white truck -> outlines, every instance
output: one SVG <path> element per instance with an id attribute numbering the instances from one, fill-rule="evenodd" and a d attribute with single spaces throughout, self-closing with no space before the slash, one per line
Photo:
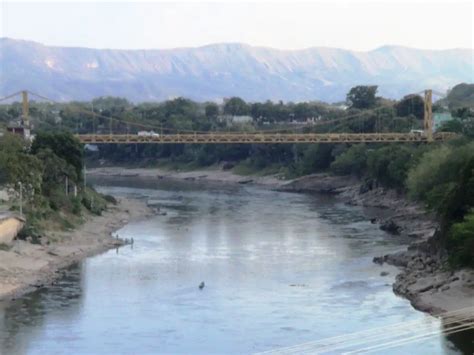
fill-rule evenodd
<path id="1" fill-rule="evenodd" d="M 136 134 L 139 136 L 152 137 L 157 137 L 161 136 L 159 134 L 154 132 L 155 131 L 140 131 Z"/>

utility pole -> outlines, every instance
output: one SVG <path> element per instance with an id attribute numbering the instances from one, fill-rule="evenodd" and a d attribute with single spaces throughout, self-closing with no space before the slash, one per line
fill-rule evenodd
<path id="1" fill-rule="evenodd" d="M 424 128 L 425 134 L 427 137 L 427 141 L 432 143 L 433 139 L 433 125 L 432 104 L 432 91 L 431 89 L 429 90 L 425 90 L 424 101 Z"/>
<path id="2" fill-rule="evenodd" d="M 23 217 L 23 200 L 22 187 L 22 183 L 20 180 L 19 185 L 19 201 L 20 207 L 19 205 L 20 211 L 20 216 Z"/>
<path id="3" fill-rule="evenodd" d="M 28 91 L 24 90 L 20 93 L 22 93 L 22 113 L 23 127 L 25 128 L 29 128 L 29 106 L 28 95 Z"/>
<path id="4" fill-rule="evenodd" d="M 87 185 L 87 176 L 86 165 L 84 162 L 83 172 L 84 188 L 85 189 Z"/>

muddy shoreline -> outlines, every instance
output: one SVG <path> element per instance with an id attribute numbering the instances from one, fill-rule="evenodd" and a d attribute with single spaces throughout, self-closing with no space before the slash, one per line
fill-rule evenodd
<path id="1" fill-rule="evenodd" d="M 0 250 L 0 301 L 11 300 L 55 282 L 55 280 L 63 275 L 64 269 L 89 257 L 124 245 L 128 243 L 112 234 L 130 221 L 145 218 L 151 214 L 151 210 L 147 207 L 144 201 L 129 199 L 120 199 L 117 205 L 112 205 L 100 216 L 87 215 L 85 222 L 74 230 L 68 231 L 50 231 L 45 234 L 50 243 L 35 244 L 25 241 L 15 240 L 9 250 Z"/>

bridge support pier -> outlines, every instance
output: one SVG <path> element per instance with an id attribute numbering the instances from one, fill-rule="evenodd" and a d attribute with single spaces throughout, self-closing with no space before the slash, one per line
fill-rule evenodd
<path id="1" fill-rule="evenodd" d="M 424 129 L 426 137 L 428 142 L 433 142 L 433 125 L 432 104 L 432 90 L 425 90 L 424 101 Z"/>

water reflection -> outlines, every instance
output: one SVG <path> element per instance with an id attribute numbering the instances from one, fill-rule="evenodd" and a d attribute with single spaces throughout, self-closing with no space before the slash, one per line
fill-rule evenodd
<path id="1" fill-rule="evenodd" d="M 395 296 L 390 288 L 397 270 L 373 264 L 371 257 L 404 248 L 403 241 L 386 235 L 364 218 L 364 210 L 335 202 L 332 198 L 280 193 L 248 187 L 222 186 L 119 179 L 101 190 L 120 196 L 132 196 L 153 200 L 167 215 L 129 224 L 119 232 L 122 237 L 135 239 L 135 246 L 112 251 L 85 261 L 72 279 L 60 287 L 33 294 L 8 306 L 5 312 L 2 341 L 6 348 L 30 354 L 61 352 L 65 345 L 70 353 L 116 353 L 118 348 L 123 353 L 248 353 L 276 348 L 411 320 L 426 320 L 438 326 L 437 321 L 412 309 L 408 302 Z M 425 342 L 387 351 L 396 354 L 439 354 L 455 352 L 450 341 L 439 337 Z M 202 291 L 197 287 L 204 280 L 207 286 Z M 381 269 L 390 273 L 385 278 L 380 275 Z M 31 298 L 37 299 L 35 304 L 27 304 Z"/>
<path id="2" fill-rule="evenodd" d="M 2 319 L 0 343 L 3 354 L 25 354 L 30 352 L 31 348 L 35 344 L 37 339 L 45 336 L 44 331 L 44 324 L 52 322 L 59 323 L 73 323 L 82 304 L 82 292 L 81 265 L 75 265 L 67 269 L 61 271 L 62 276 L 52 285 L 28 294 L 16 300 L 6 303 L 0 304 L 0 312 L 3 316 Z M 61 341 L 60 337 L 56 341 Z"/>

